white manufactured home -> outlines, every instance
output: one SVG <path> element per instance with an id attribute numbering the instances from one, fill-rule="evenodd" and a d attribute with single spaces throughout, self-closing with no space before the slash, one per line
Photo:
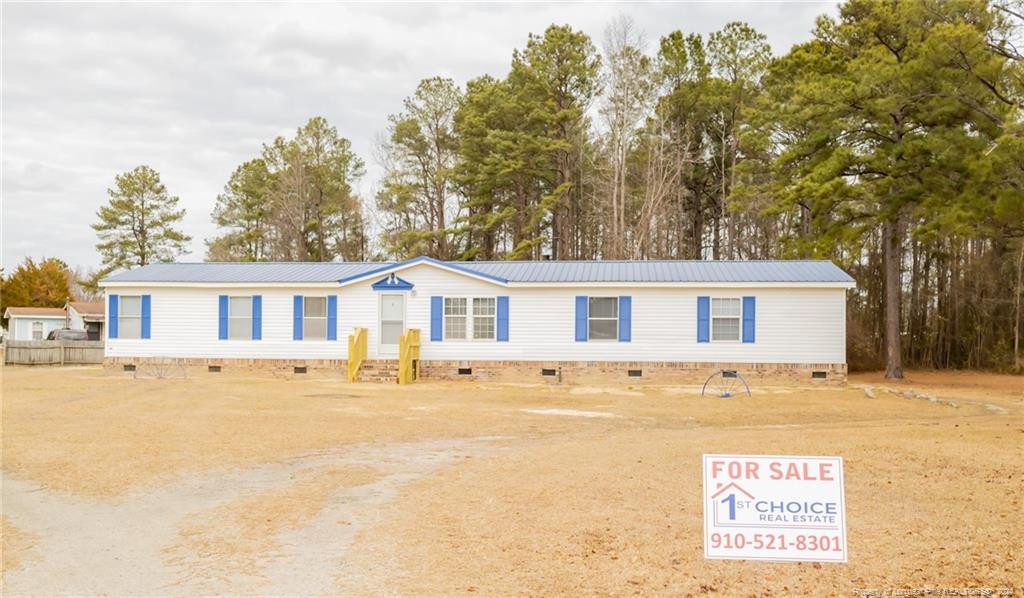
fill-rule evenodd
<path id="1" fill-rule="evenodd" d="M 173 359 L 188 365 L 341 368 L 348 358 L 348 337 L 358 328 L 366 329 L 366 359 L 371 364 L 397 359 L 402 331 L 421 330 L 420 361 L 422 377 L 531 380 L 554 372 L 572 382 L 588 377 L 698 378 L 717 368 L 733 368 L 755 376 L 844 381 L 846 373 L 846 291 L 855 285 L 851 277 L 830 261 L 560 261 L 446 262 L 422 257 L 395 263 L 158 263 L 111 276 L 101 282 L 106 294 L 106 362 L 114 365 Z"/>

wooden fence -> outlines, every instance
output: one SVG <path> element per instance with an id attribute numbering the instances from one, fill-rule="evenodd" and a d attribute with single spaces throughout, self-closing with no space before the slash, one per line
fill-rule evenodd
<path id="1" fill-rule="evenodd" d="M 102 363 L 104 355 L 104 341 L 55 341 L 44 340 L 40 341 L 7 341 L 4 353 L 4 364 L 48 365 L 81 364 Z"/>

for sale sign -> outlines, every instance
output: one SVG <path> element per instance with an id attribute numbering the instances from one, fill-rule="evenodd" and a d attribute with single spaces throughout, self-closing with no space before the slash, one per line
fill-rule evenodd
<path id="1" fill-rule="evenodd" d="M 749 559 L 753 560 L 847 562 L 847 552 L 842 457 L 819 457 L 740 455 L 703 455 L 705 520 L 704 531 L 705 557 L 715 559 Z"/>

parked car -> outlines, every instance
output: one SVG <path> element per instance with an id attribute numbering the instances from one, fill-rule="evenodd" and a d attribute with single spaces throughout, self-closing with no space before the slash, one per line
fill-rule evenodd
<path id="1" fill-rule="evenodd" d="M 88 340 L 88 335 L 85 330 L 65 329 L 51 330 L 45 340 L 58 340 L 81 341 Z"/>

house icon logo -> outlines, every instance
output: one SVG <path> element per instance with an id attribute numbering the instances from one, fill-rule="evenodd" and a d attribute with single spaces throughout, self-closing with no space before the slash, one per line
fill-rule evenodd
<path id="1" fill-rule="evenodd" d="M 756 498 L 733 481 L 729 483 L 724 485 L 718 484 L 719 488 L 712 496 L 711 498 L 714 499 L 721 495 L 729 489 L 733 489 L 741 493 L 751 500 Z"/>
<path id="2" fill-rule="evenodd" d="M 732 521 L 736 521 L 736 515 L 737 493 L 741 494 L 749 500 L 753 500 L 756 498 L 733 481 L 724 485 L 718 483 L 718 489 L 711 497 L 712 501 L 716 501 L 716 517 L 718 505 L 725 504 L 728 508 L 728 520 Z M 724 497 L 719 500 L 720 495 Z"/>

